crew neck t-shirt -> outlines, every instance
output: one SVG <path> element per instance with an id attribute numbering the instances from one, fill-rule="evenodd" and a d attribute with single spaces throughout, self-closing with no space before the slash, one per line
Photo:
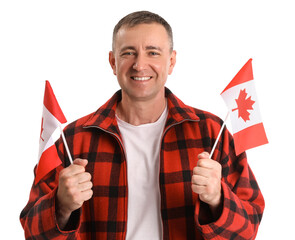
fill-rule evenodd
<path id="1" fill-rule="evenodd" d="M 116 116 L 119 128 L 121 133 L 126 155 L 128 188 L 128 202 L 127 227 L 126 240 L 138 240 L 158 240 L 162 239 L 162 224 L 160 206 L 159 171 L 160 164 L 159 160 L 160 156 L 160 150 L 162 135 L 167 117 L 168 113 L 167 106 L 160 117 L 156 122 L 135 126 L 123 121 Z"/>

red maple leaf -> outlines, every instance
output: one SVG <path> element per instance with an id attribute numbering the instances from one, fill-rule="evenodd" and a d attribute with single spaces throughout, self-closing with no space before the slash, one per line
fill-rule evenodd
<path id="1" fill-rule="evenodd" d="M 251 100 L 251 96 L 246 99 L 247 96 L 246 89 L 242 89 L 244 90 L 240 90 L 239 96 L 237 100 L 236 98 L 235 100 L 237 104 L 237 108 L 231 110 L 233 111 L 238 110 L 238 117 L 241 117 L 245 122 L 248 120 L 250 120 L 249 115 L 251 114 L 246 110 L 253 110 L 253 107 L 252 107 L 255 102 L 256 101 Z"/>

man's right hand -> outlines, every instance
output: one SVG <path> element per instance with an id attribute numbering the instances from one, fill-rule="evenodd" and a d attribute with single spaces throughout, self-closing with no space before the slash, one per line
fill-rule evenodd
<path id="1" fill-rule="evenodd" d="M 84 202 L 90 199 L 93 195 L 91 177 L 90 173 L 85 172 L 85 168 L 88 163 L 87 160 L 78 158 L 74 160 L 73 164 L 62 170 L 59 175 L 59 182 L 57 191 L 56 208 L 56 215 L 58 224 L 61 229 L 65 227 L 73 211 L 78 209 L 82 206 Z"/>

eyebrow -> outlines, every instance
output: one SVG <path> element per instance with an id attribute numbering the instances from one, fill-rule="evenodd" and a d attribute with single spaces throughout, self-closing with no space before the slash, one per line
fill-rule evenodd
<path id="1" fill-rule="evenodd" d="M 134 50 L 135 52 L 135 48 L 131 46 L 125 46 L 127 47 L 122 47 L 124 48 L 120 49 L 120 52 L 123 52 L 127 50 Z"/>
<path id="2" fill-rule="evenodd" d="M 161 51 L 163 50 L 159 47 L 155 46 L 148 46 L 144 49 L 149 50 L 156 50 Z"/>
<path id="3" fill-rule="evenodd" d="M 146 45 L 145 50 L 155 50 L 163 52 L 161 51 L 163 50 L 159 47 L 150 45 L 148 46 L 147 47 Z M 136 48 L 132 46 L 125 46 L 127 47 L 123 47 L 120 51 L 121 52 L 123 52 L 127 50 L 132 50 L 136 51 Z"/>

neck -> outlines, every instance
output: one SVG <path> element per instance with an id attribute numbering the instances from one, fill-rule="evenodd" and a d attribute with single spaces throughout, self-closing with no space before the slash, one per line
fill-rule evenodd
<path id="1" fill-rule="evenodd" d="M 135 101 L 130 99 L 122 94 L 122 100 L 118 104 L 116 111 L 117 116 L 122 120 L 128 123 L 136 126 L 144 124 L 156 122 L 159 118 L 165 109 L 166 105 L 166 100 L 165 95 L 160 96 L 155 99 L 153 99 L 145 101 Z"/>

